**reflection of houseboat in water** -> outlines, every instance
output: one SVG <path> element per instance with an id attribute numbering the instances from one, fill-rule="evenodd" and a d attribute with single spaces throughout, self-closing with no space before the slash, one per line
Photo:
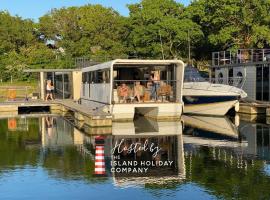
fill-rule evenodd
<path id="1" fill-rule="evenodd" d="M 185 166 L 184 162 L 183 143 L 182 134 L 168 136 L 168 135 L 150 136 L 143 134 L 144 135 L 132 136 L 134 137 L 128 135 L 124 136 L 112 136 L 112 145 L 121 144 L 120 148 L 128 148 L 134 146 L 135 143 L 143 145 L 141 147 L 147 143 L 147 150 L 143 149 L 136 152 L 129 153 L 127 149 L 119 153 L 120 152 L 115 151 L 112 155 L 112 162 L 118 164 L 111 169 L 114 182 L 117 186 L 125 187 L 127 186 L 136 185 L 136 186 L 148 184 L 165 184 L 171 182 L 182 182 L 185 177 Z M 151 152 L 151 146 L 154 148 L 161 148 L 155 156 L 155 151 Z M 133 164 L 130 166 L 122 166 L 123 162 L 130 162 Z M 142 168 L 147 169 L 141 173 L 138 173 L 138 169 Z M 126 168 L 130 168 L 130 172 L 126 174 Z M 136 163 L 134 167 L 134 162 Z"/>
<path id="2" fill-rule="evenodd" d="M 181 121 L 157 121 L 149 118 L 140 117 L 136 118 L 135 118 L 133 122 L 114 122 L 112 125 L 112 135 L 119 136 L 126 136 L 124 135 L 132 136 L 149 135 L 157 136 L 162 135 L 177 135 L 182 134 L 182 125 Z"/>
<path id="3" fill-rule="evenodd" d="M 112 174 L 114 182 L 117 186 L 123 187 L 132 186 L 143 186 L 146 184 L 153 184 L 160 185 L 172 182 L 182 182 L 185 177 L 185 168 L 183 148 L 182 129 L 182 124 L 180 121 L 174 122 L 163 122 L 142 118 L 138 118 L 132 123 L 114 123 L 112 131 L 112 140 L 111 142 L 112 146 L 122 141 L 123 141 L 122 147 L 125 146 L 129 147 L 137 143 L 141 143 L 143 146 L 147 140 L 149 147 L 152 143 L 154 147 L 159 147 L 161 150 L 156 157 L 152 157 L 154 152 L 146 151 L 139 151 L 135 153 L 128 154 L 124 151 L 120 153 L 116 152 L 112 156 L 112 160 L 116 162 L 119 157 L 121 161 L 131 161 L 144 162 L 146 161 L 151 162 L 161 161 L 162 165 L 166 161 L 172 162 L 172 164 L 168 166 L 149 166 L 147 172 L 142 174 L 134 173 L 117 173 L 116 169 Z"/>
<path id="4" fill-rule="evenodd" d="M 81 103 L 91 108 L 95 108 L 101 109 L 106 112 L 112 113 L 114 120 L 129 119 L 133 119 L 135 113 L 139 113 L 143 115 L 158 119 L 167 118 L 174 118 L 179 119 L 181 115 L 183 106 L 182 99 L 182 90 L 184 67 L 183 62 L 178 60 L 115 60 L 109 62 L 88 67 L 82 69 L 82 84 Z"/>
<path id="5" fill-rule="evenodd" d="M 229 132 L 225 134 L 210 132 L 210 123 L 205 123 L 205 128 L 201 127 L 199 128 L 195 124 L 191 125 L 190 124 L 187 126 L 193 126 L 192 135 L 190 130 L 185 128 L 183 137 L 184 139 L 184 144 L 186 160 L 191 158 L 195 156 L 201 152 L 209 152 L 210 156 L 210 159 L 225 162 L 238 168 L 248 168 L 248 166 L 252 167 L 255 160 L 265 160 L 268 164 L 270 160 L 270 153 L 269 149 L 270 145 L 270 126 L 266 124 L 249 122 L 241 120 L 237 123 L 238 137 L 228 137 Z M 230 134 L 233 135 L 233 130 Z M 234 124 L 230 121 L 231 125 Z M 221 127 L 221 124 L 218 125 Z M 214 131 L 214 125 L 213 128 Z"/>
<path id="6" fill-rule="evenodd" d="M 165 184 L 169 182 L 182 182 L 185 176 L 183 145 L 182 134 L 182 124 L 180 121 L 176 122 L 161 122 L 143 118 L 139 118 L 132 122 L 122 122 L 114 123 L 111 135 L 107 135 L 101 136 L 105 140 L 101 143 L 104 145 L 104 159 L 106 166 L 106 176 L 112 176 L 115 184 L 122 187 L 134 185 L 143 185 L 148 183 L 157 184 Z M 94 159 L 96 145 L 100 145 L 100 140 L 97 140 L 97 136 L 88 136 L 84 142 L 84 148 L 83 152 L 89 154 L 92 159 Z M 146 125 L 144 129 L 137 129 L 138 123 L 142 126 Z"/>

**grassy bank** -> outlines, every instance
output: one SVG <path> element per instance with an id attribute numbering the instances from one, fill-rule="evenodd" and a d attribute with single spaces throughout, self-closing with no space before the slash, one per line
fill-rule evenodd
<path id="1" fill-rule="evenodd" d="M 31 97 L 33 92 L 38 92 L 38 82 L 36 81 L 15 81 L 11 82 L 0 82 L 0 101 L 6 101 L 10 99 L 25 99 L 25 97 Z"/>
<path id="2" fill-rule="evenodd" d="M 15 81 L 11 82 L 0 82 L 0 87 L 3 86 L 8 86 L 23 87 L 27 86 L 30 87 L 36 87 L 38 86 L 38 82 L 36 81 Z"/>

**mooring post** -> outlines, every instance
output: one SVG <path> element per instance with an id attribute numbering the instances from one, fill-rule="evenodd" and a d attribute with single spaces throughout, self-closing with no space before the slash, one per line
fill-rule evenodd
<path id="1" fill-rule="evenodd" d="M 44 77 L 44 72 L 40 72 L 40 91 L 41 89 L 40 94 L 41 96 L 39 97 L 43 100 L 45 100 L 45 84 L 44 86 L 45 82 Z"/>

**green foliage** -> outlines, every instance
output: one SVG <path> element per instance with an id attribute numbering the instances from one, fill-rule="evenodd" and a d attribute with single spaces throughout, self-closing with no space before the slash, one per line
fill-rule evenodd
<path id="1" fill-rule="evenodd" d="M 269 15 L 270 5 L 270 0 L 222 0 L 218 1 L 214 0 L 200 0 L 198 1 L 194 1 L 188 8 L 188 12 L 194 21 L 201 25 L 203 32 L 208 36 L 207 38 L 210 44 L 218 48 L 225 49 L 250 48 L 260 48 L 264 47 L 270 43 L 270 19 Z"/>
<path id="2" fill-rule="evenodd" d="M 74 68 L 74 57 L 86 57 L 96 61 L 105 61 L 111 59 L 132 57 L 158 59 L 172 59 L 176 58 L 186 60 L 188 56 L 188 43 L 191 47 L 191 56 L 197 60 L 204 59 L 211 59 L 211 51 L 244 48 L 266 48 L 270 46 L 270 0 L 193 0 L 189 6 L 185 6 L 173 0 L 141 0 L 141 2 L 129 5 L 130 15 L 125 18 L 111 8 L 106 8 L 100 5 L 87 5 L 79 7 L 72 7 L 55 9 L 40 18 L 38 23 L 28 20 L 24 20 L 17 16 L 12 16 L 7 12 L 0 11 L 0 80 L 10 80 L 11 75 L 13 79 L 22 80 L 29 79 L 29 75 L 22 75 L 22 70 L 26 68 Z"/>
<path id="3" fill-rule="evenodd" d="M 50 13 L 40 18 L 40 24 L 39 22 L 40 31 L 44 34 L 47 39 L 57 40 L 57 46 L 63 47 L 67 53 L 74 57 L 86 56 L 89 57 L 103 56 L 104 57 L 109 56 L 113 57 L 114 56 L 124 55 L 126 51 L 122 41 L 124 34 L 124 25 L 125 21 L 124 17 L 120 16 L 117 12 L 110 8 L 105 8 L 100 5 L 85 5 L 87 6 L 64 8 L 58 10 L 54 10 Z"/>
<path id="4" fill-rule="evenodd" d="M 263 172 L 264 165 L 262 160 L 254 160 L 252 161 L 245 157 L 242 158 L 240 155 L 235 155 L 228 150 L 223 149 L 219 149 L 221 153 L 219 155 L 220 158 L 226 158 L 223 156 L 227 156 L 227 160 L 223 159 L 218 160 L 213 158 L 212 154 L 213 149 L 206 147 L 202 147 L 197 150 L 196 154 L 191 157 L 186 158 L 186 167 L 187 181 L 191 181 L 206 189 L 208 191 L 214 196 L 218 199 L 269 199 L 270 197 L 269 189 L 270 181 L 269 177 Z M 240 168 L 238 164 L 244 161 L 248 162 L 247 163 L 248 168 Z M 218 148 L 215 147 L 217 152 Z M 228 155 L 233 155 L 235 156 L 230 156 Z"/>
<path id="5" fill-rule="evenodd" d="M 32 44 L 32 43 L 35 38 L 33 34 L 32 35 L 33 26 L 33 22 L 29 20 L 23 20 L 19 17 L 14 17 L 9 14 L 10 13 L 4 12 L 0 12 L 0 55 L 1 55 L 7 52 L 14 50 L 19 53 L 21 47 L 26 47 Z"/>
<path id="6" fill-rule="evenodd" d="M 21 48 L 27 48 L 32 45 L 35 40 L 35 37 L 32 32 L 33 30 L 33 22 L 29 20 L 23 20 L 19 17 L 15 16 L 15 17 L 11 16 L 8 12 L 0 12 L 0 78 L 5 81 L 5 80 L 9 79 L 10 75 L 13 74 L 18 77 L 24 67 L 25 68 L 26 64 L 22 55 L 21 54 Z M 25 78 L 21 76 L 22 79 Z"/>
<path id="7" fill-rule="evenodd" d="M 202 38 L 203 34 L 199 25 L 195 23 L 184 14 L 184 6 L 172 0 L 142 0 L 142 2 L 137 4 L 129 5 L 130 15 L 128 26 L 130 31 L 128 42 L 131 52 L 131 53 L 140 57 L 163 58 L 179 58 L 187 56 L 188 37 L 188 33 L 193 44 L 195 44 Z"/>

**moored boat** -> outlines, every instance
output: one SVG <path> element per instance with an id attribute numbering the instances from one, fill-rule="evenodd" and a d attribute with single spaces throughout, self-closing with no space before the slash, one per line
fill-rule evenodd
<path id="1" fill-rule="evenodd" d="M 88 67 L 82 69 L 81 103 L 88 108 L 97 110 L 100 109 L 105 112 L 112 114 L 114 121 L 133 120 L 135 113 L 157 119 L 180 119 L 182 112 L 183 105 L 182 98 L 184 63 L 179 60 L 140 60 L 119 59 L 108 62 Z"/>
<path id="2" fill-rule="evenodd" d="M 248 96 L 242 89 L 229 85 L 213 83 L 208 82 L 205 78 L 201 77 L 198 70 L 190 65 L 185 68 L 184 81 L 183 97 L 184 105 L 184 113 L 203 115 L 224 116 L 231 108 L 235 108 L 237 112 L 239 108 L 239 100 Z"/>

